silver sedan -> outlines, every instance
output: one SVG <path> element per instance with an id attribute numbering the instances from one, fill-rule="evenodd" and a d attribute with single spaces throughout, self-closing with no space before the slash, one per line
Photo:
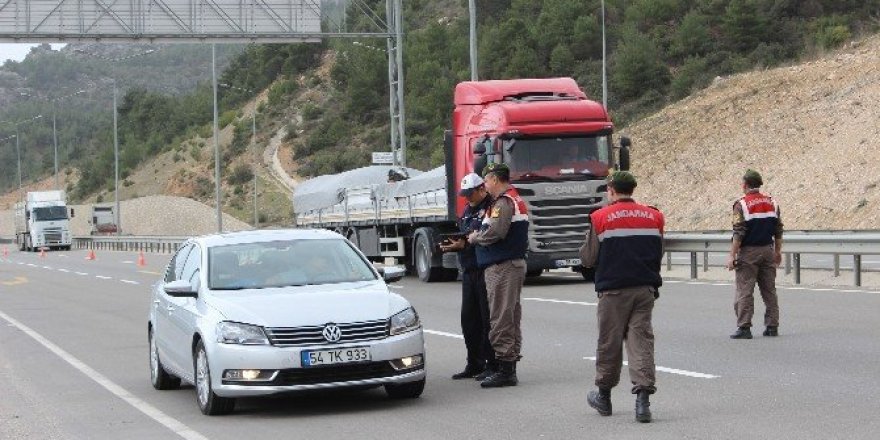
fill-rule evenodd
<path id="1" fill-rule="evenodd" d="M 377 271 L 353 245 L 336 233 L 319 230 L 277 230 L 222 234 L 195 238 L 184 244 L 171 260 L 162 279 L 153 287 L 148 325 L 151 383 L 158 390 L 175 389 L 184 381 L 195 384 L 199 408 L 207 416 L 232 412 L 237 397 L 331 388 L 383 386 L 391 398 L 414 398 L 420 396 L 425 385 L 424 340 L 419 316 L 406 299 L 390 291 L 385 283 L 401 280 L 404 270 L 392 267 Z"/>

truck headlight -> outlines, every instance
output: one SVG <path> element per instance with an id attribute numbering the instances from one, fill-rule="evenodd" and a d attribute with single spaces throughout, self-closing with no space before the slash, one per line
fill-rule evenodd
<path id="1" fill-rule="evenodd" d="M 411 307 L 410 307 L 394 315 L 390 319 L 390 333 L 392 336 L 414 330 L 420 327 L 420 321 L 417 312 Z"/>
<path id="2" fill-rule="evenodd" d="M 217 342 L 227 344 L 256 345 L 268 345 L 269 341 L 262 327 L 228 321 L 224 321 L 217 324 L 216 330 Z"/>

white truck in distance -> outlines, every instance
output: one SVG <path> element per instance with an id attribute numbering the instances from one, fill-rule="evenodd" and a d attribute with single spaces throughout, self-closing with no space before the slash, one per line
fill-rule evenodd
<path id="1" fill-rule="evenodd" d="M 72 242 L 69 218 L 74 216 L 72 208 L 69 217 L 66 204 L 66 196 L 64 191 L 41 191 L 27 193 L 25 201 L 17 203 L 15 207 L 15 239 L 20 251 L 35 251 L 42 248 L 70 250 Z"/>
<path id="2" fill-rule="evenodd" d="M 91 228 L 90 235 L 109 235 L 117 233 L 117 228 L 116 224 L 115 211 L 113 205 L 96 205 L 92 207 L 92 216 L 90 222 Z"/>

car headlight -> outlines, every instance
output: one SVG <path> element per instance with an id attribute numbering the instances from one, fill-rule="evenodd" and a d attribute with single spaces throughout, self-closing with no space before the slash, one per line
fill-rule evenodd
<path id="1" fill-rule="evenodd" d="M 414 330 L 420 327 L 420 321 L 417 313 L 414 308 L 410 307 L 394 315 L 390 319 L 390 333 L 392 336 Z"/>
<path id="2" fill-rule="evenodd" d="M 268 345 L 269 341 L 262 327 L 234 322 L 224 321 L 217 324 L 216 332 L 217 336 L 217 342 L 228 344 L 257 345 Z"/>

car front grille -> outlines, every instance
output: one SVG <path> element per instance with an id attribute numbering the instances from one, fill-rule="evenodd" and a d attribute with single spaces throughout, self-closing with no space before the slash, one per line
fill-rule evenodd
<path id="1" fill-rule="evenodd" d="M 269 340 L 273 345 L 282 347 L 293 346 L 322 345 L 329 344 L 323 335 L 325 325 L 320 326 L 292 327 L 271 327 L 266 329 Z M 334 324 L 339 327 L 341 335 L 339 341 L 333 342 L 337 344 L 383 339 L 389 336 L 388 320 L 377 320 L 373 321 L 339 324 Z"/>

